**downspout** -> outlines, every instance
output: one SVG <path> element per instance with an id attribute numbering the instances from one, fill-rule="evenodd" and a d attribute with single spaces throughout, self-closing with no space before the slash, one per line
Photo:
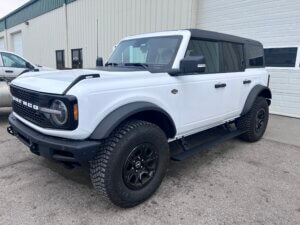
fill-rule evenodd
<path id="1" fill-rule="evenodd" d="M 70 53 L 69 44 L 69 36 L 68 19 L 67 2 L 67 0 L 65 0 L 64 3 L 64 7 L 65 23 L 66 39 L 66 63 L 65 67 L 69 68 L 71 67 L 70 60 L 70 55 L 69 51 Z"/>

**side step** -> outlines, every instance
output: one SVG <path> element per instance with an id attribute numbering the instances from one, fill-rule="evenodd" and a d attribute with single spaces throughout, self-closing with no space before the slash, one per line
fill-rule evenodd
<path id="1" fill-rule="evenodd" d="M 181 161 L 193 156 L 210 147 L 221 143 L 234 138 L 244 133 L 244 131 L 237 130 L 231 131 L 226 130 L 223 128 L 217 127 L 219 128 L 214 128 L 207 131 L 201 132 L 197 137 L 193 137 L 193 139 L 198 139 L 198 142 L 201 142 L 190 148 L 182 147 L 183 151 L 179 153 L 175 154 L 171 156 L 171 159 L 177 161 Z M 182 146 L 182 140 L 177 140 L 179 141 L 181 146 Z M 188 141 L 183 140 L 185 146 Z"/>

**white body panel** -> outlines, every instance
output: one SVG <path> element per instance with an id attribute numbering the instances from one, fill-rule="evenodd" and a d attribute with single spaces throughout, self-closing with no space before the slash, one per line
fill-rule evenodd
<path id="1" fill-rule="evenodd" d="M 77 97 L 79 110 L 79 123 L 78 128 L 72 131 L 45 129 L 37 126 L 16 115 L 23 122 L 34 129 L 44 134 L 72 139 L 84 139 L 88 138 L 102 120 L 114 110 L 129 103 L 140 102 L 148 102 L 156 105 L 168 113 L 173 120 L 177 130 L 177 138 L 201 131 L 224 123 L 240 116 L 247 97 L 253 86 L 257 84 L 267 86 L 267 74 L 266 69 L 247 69 L 243 72 L 210 74 L 187 75 L 183 76 L 171 76 L 167 73 L 152 73 L 144 70 L 132 72 L 126 71 L 117 72 L 115 71 L 79 70 L 58 72 L 30 73 L 21 76 L 13 81 L 12 84 L 21 87 L 37 91 L 49 93 L 62 94 L 64 91 L 78 76 L 88 74 L 99 74 L 100 78 L 87 79 L 80 81 L 66 93 Z M 183 35 L 182 41 L 172 67 L 174 69 L 179 67 L 179 62 L 184 56 L 191 34 L 189 31 L 178 31 L 174 32 L 165 32 L 134 36 L 125 39 L 155 36 L 175 35 Z M 226 83 L 226 88 L 222 89 L 216 89 L 214 85 L 221 82 Z M 243 84 L 244 79 L 250 79 L 252 84 Z M 172 93 L 172 89 L 178 89 L 177 95 Z"/>

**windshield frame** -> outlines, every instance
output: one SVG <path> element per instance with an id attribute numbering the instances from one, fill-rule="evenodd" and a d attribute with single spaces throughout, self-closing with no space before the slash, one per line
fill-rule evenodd
<path id="1" fill-rule="evenodd" d="M 178 35 L 174 35 L 152 36 L 142 37 L 134 38 L 130 38 L 121 40 L 114 50 L 111 55 L 107 61 L 107 65 L 108 63 L 112 63 L 114 64 L 118 62 L 112 62 L 110 61 L 113 56 L 120 45 L 120 44 L 128 41 L 137 40 L 147 39 L 156 38 L 174 38 L 174 37 L 178 38 L 178 43 L 176 44 L 174 53 L 169 63 L 167 64 L 152 64 L 142 63 L 148 65 L 148 70 L 151 72 L 159 72 L 168 71 L 171 69 L 172 69 L 174 62 L 176 58 L 183 39 L 183 35 L 179 34 Z M 132 67 L 134 66 L 123 65 L 127 63 L 118 63 L 117 67 Z M 142 67 L 141 67 L 135 67 L 144 70 L 146 69 Z"/>

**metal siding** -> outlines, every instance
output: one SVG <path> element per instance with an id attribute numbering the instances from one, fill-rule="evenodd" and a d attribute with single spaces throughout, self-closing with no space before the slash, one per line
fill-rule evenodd
<path id="1" fill-rule="evenodd" d="M 40 0 L 35 2 L 23 9 L 17 12 L 10 16 L 6 19 L 7 23 L 7 28 L 10 28 L 16 25 L 24 22 L 39 16 L 64 5 L 64 0 L 50 0 L 52 1 L 46 0 Z"/>
<path id="2" fill-rule="evenodd" d="M 69 41 L 70 49 L 83 48 L 83 67 L 94 67 L 97 54 L 97 38 L 97 18 L 99 22 L 99 55 L 104 57 L 107 61 L 114 45 L 123 37 L 141 33 L 195 27 L 191 10 L 194 6 L 195 0 L 143 0 L 78 0 L 67 7 L 68 14 L 69 36 Z"/>
<path id="3" fill-rule="evenodd" d="M 1 36 L 1 31 L 0 34 L 0 50 L 5 50 L 5 41 L 3 36 Z"/>
<path id="4" fill-rule="evenodd" d="M 29 25 L 28 26 L 23 23 L 13 27 L 7 30 L 8 40 L 8 50 L 12 52 L 13 48 L 12 35 L 17 32 L 22 31 L 23 41 L 23 54 L 25 58 L 29 60 L 33 63 L 53 68 L 57 67 L 56 66 L 55 50 L 63 50 L 67 51 L 66 46 L 66 33 L 65 24 L 64 7 L 61 7 L 48 13 L 33 19 L 29 21 Z"/>
<path id="5" fill-rule="evenodd" d="M 237 0 L 204 0 L 199 3 L 197 22 L 197 27 L 205 29 L 233 34 L 259 40 L 266 46 L 275 45 L 299 45 L 300 27 L 300 0 L 275 0 L 247 0 L 243 1 Z"/>
<path id="6" fill-rule="evenodd" d="M 10 14 L 1 21 L 0 22 L 0 32 L 4 30 L 5 28 L 5 19 L 6 21 L 6 28 L 11 28 L 17 25 L 37 17 L 56 9 L 63 6 L 65 2 L 67 4 L 68 4 L 73 2 L 77 0 L 35 0 L 37 1 L 32 0 L 32 1 L 25 4 L 23 8 L 18 9 Z"/>

